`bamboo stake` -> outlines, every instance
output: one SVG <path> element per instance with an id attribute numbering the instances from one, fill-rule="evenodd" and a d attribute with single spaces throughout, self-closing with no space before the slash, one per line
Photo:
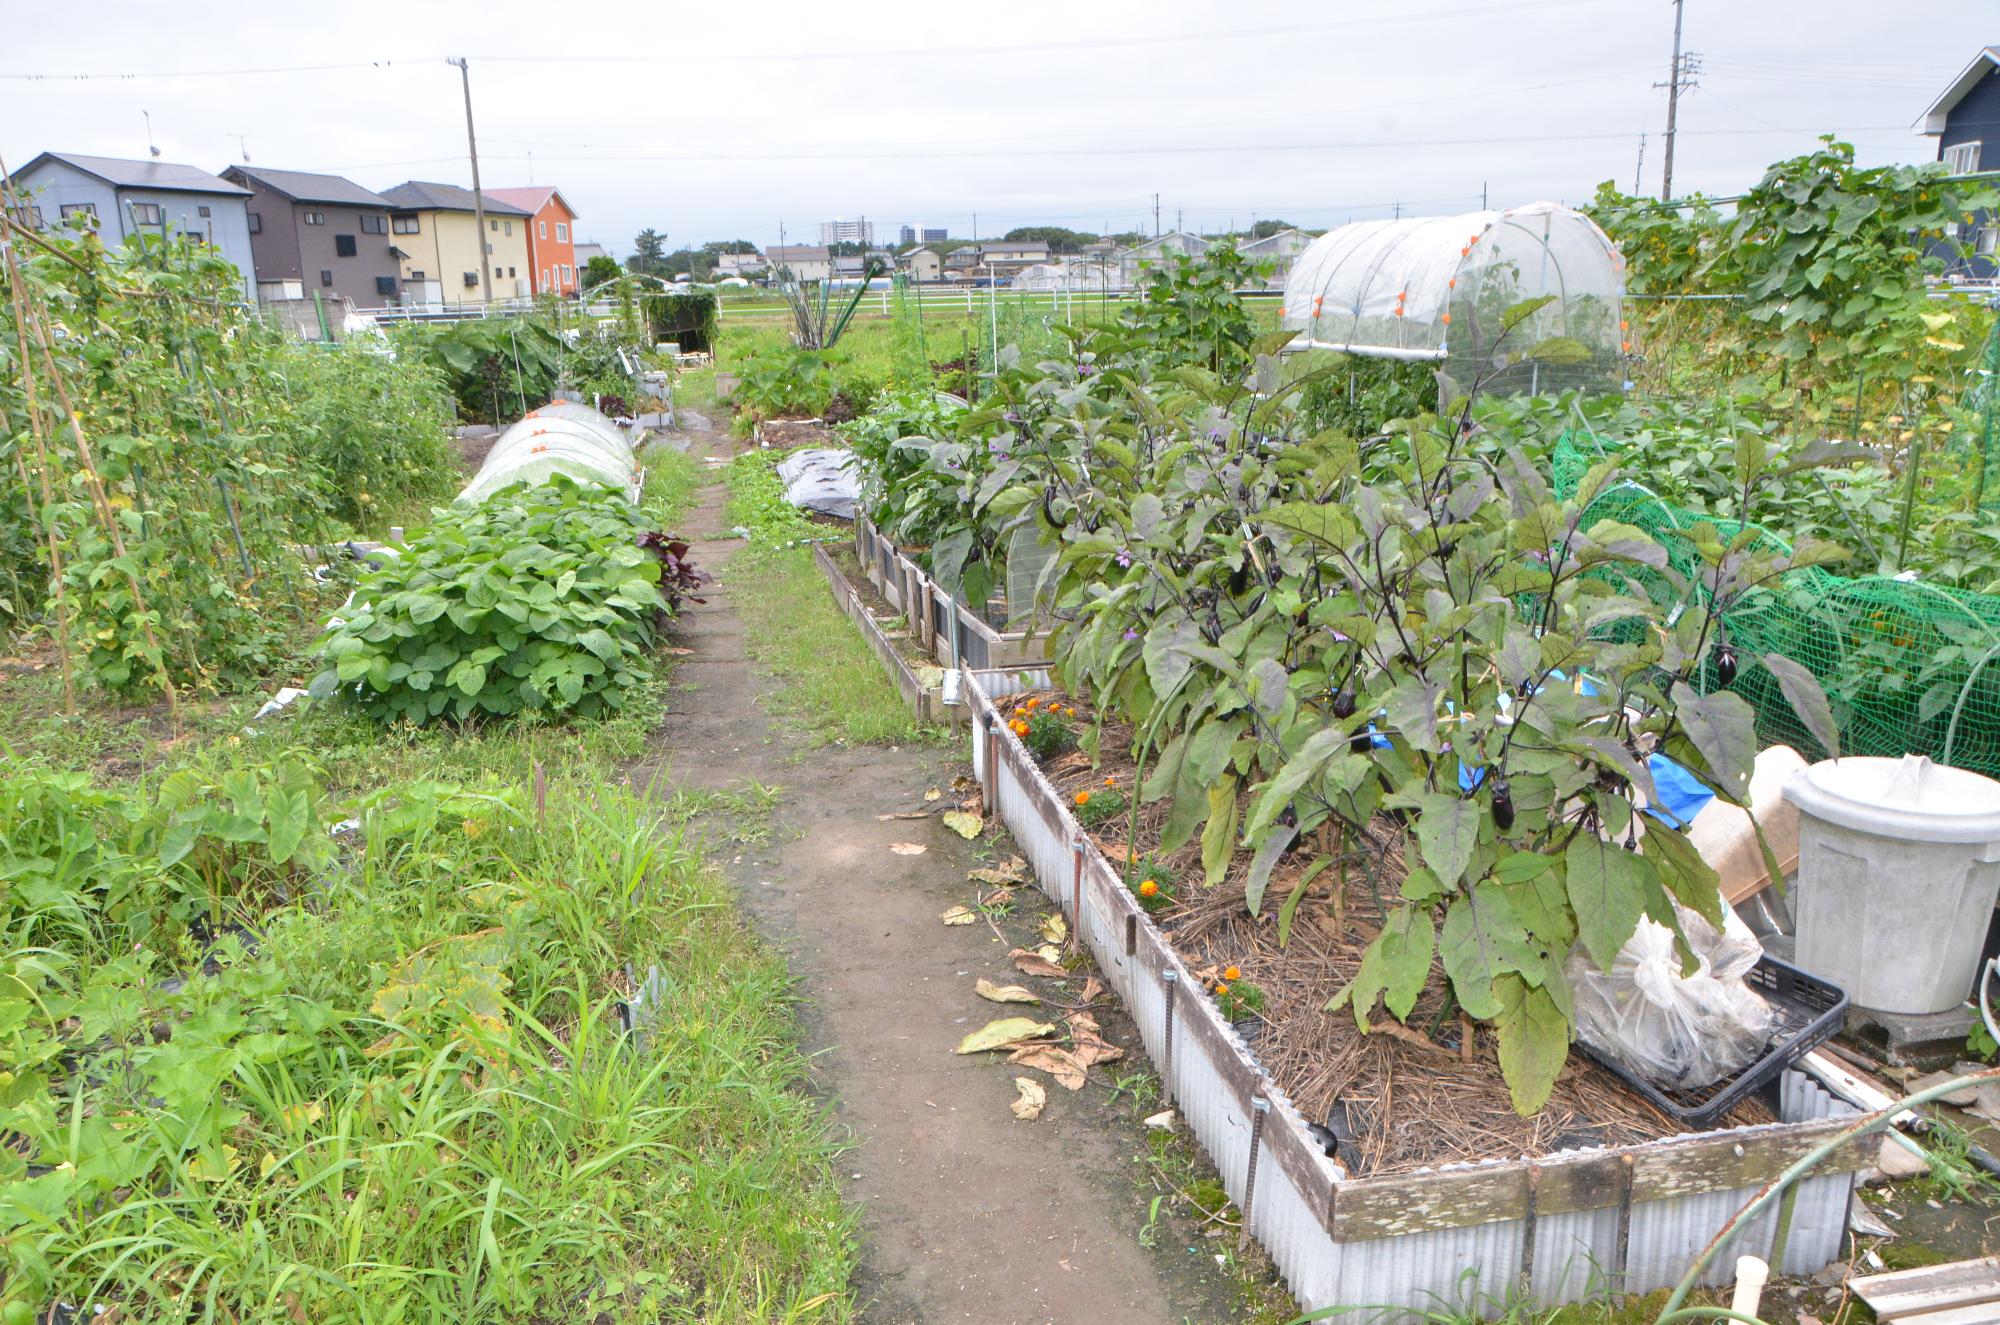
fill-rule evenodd
<path id="1" fill-rule="evenodd" d="M 21 352 L 21 371 L 31 435 L 36 445 L 38 471 L 41 478 L 41 502 L 37 508 L 27 469 L 18 451 L 14 457 L 30 509 L 35 509 L 48 547 L 54 598 L 65 715 L 75 717 L 76 705 L 70 654 L 69 609 L 60 544 L 52 514 L 54 503 L 46 427 L 31 365 L 27 361 L 23 284 L 10 242 L 14 232 L 10 211 L 0 207 L 0 249 L 5 249 L 18 346 Z"/>

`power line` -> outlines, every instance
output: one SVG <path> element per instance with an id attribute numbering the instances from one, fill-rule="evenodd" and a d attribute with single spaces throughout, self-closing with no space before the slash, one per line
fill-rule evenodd
<path id="1" fill-rule="evenodd" d="M 327 64 L 198 70 L 131 72 L 0 72 L 0 80 L 35 82 L 130 81 L 185 78 L 206 78 L 352 71 L 440 61 L 447 57 L 437 56 Z"/>

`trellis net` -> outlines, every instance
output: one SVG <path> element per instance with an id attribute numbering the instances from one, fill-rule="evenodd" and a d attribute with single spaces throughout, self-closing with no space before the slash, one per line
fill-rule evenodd
<path id="1" fill-rule="evenodd" d="M 2000 777 L 2000 599 L 1909 579 L 1848 577 L 1812 568 L 1788 573 L 1770 585 L 1750 590 L 1723 616 L 1723 630 L 1740 663 L 1731 686 L 1756 709 L 1762 742 L 1792 745 L 1812 760 L 1826 755 L 1782 696 L 1776 680 L 1758 660 L 1765 652 L 1779 653 L 1811 669 L 1828 694 L 1845 754 L 1887 756 L 1918 753 L 1944 763 Z M 1768 530 L 1703 515 L 1665 500 L 1638 482 L 1618 482 L 1590 502 L 1583 524 L 1609 518 L 1637 527 L 1666 549 L 1673 578 L 1644 567 L 1616 572 L 1628 590 L 1642 590 L 1670 614 L 1704 589 L 1692 530 L 1708 523 L 1725 543 L 1747 527 L 1770 549 L 1785 551 L 1788 545 Z M 1552 486 L 1567 501 L 1591 466 L 1617 450 L 1617 443 L 1565 432 L 1552 459 Z M 1702 690 L 1720 688 L 1711 657 L 1697 683 Z"/>

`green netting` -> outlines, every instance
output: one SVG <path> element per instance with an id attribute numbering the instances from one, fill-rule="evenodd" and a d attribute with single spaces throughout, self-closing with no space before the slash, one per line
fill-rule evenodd
<path id="1" fill-rule="evenodd" d="M 1732 687 L 1756 708 L 1762 741 L 1792 745 L 1810 760 L 1826 756 L 1784 699 L 1773 676 L 1755 660 L 1776 651 L 1812 669 L 1829 695 L 1845 754 L 1892 756 L 1915 753 L 1995 777 L 2000 771 L 2000 599 L 1916 581 L 1873 576 L 1850 578 L 1814 568 L 1790 573 L 1768 588 L 1753 590 L 1724 616 L 1724 627 L 1740 661 Z M 1712 524 L 1725 542 L 1750 525 L 1703 516 L 1669 502 L 1637 482 L 1620 482 L 1597 496 L 1585 513 L 1585 524 L 1607 517 L 1638 527 L 1663 546 L 1681 584 L 1651 568 L 1619 569 L 1617 576 L 1628 591 L 1643 592 L 1671 614 L 1687 595 L 1701 594 L 1698 558 L 1687 532 L 1700 523 Z M 1618 443 L 1564 432 L 1552 456 L 1552 484 L 1559 498 L 1568 499 L 1592 465 L 1617 451 Z M 1775 534 L 1755 529 L 1771 549 L 1787 548 Z M 1696 678 L 1711 690 L 1717 678 Z"/>

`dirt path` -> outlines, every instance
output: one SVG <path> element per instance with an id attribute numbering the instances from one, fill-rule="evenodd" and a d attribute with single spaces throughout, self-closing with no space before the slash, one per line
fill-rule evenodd
<path id="1" fill-rule="evenodd" d="M 806 754 L 765 716 L 757 697 L 774 683 L 746 658 L 743 626 L 730 604 L 732 540 L 717 540 L 723 493 L 709 489 L 689 526 L 697 564 L 717 577 L 705 604 L 682 617 L 675 642 L 694 651 L 679 667 L 672 711 L 658 742 L 659 786 L 727 787 L 747 779 L 784 787 L 769 842 L 741 846 L 729 868 L 755 924 L 788 954 L 806 999 L 805 1022 L 820 1083 L 853 1144 L 838 1163 L 845 1194 L 862 1215 L 861 1320 L 869 1325 L 1105 1325 L 1112 1322 L 1216 1322 L 1236 1317 L 1236 1292 L 1212 1255 L 1219 1248 L 1163 1223 L 1164 1249 L 1139 1244 L 1146 1206 L 1136 1187 L 1145 1141 L 1135 1127 L 1133 1102 L 1095 1083 L 1073 1094 L 1047 1081 L 1049 1103 L 1040 1121 L 1020 1123 L 1008 1111 L 1020 1069 L 951 1052 L 965 1033 L 1009 1011 L 972 994 L 976 977 L 1013 981 L 1005 944 L 985 925 L 943 927 L 938 913 L 970 900 L 974 848 L 932 819 L 879 821 L 877 815 L 927 808 L 922 794 L 961 771 L 959 752 L 824 747 Z M 720 434 L 698 434 L 689 447 L 697 456 L 727 454 L 730 442 Z M 1129 1043 L 1129 1026 L 1121 1012 L 1103 1012 L 1106 1032 Z M 923 855 L 896 855 L 890 844 L 923 843 Z"/>

